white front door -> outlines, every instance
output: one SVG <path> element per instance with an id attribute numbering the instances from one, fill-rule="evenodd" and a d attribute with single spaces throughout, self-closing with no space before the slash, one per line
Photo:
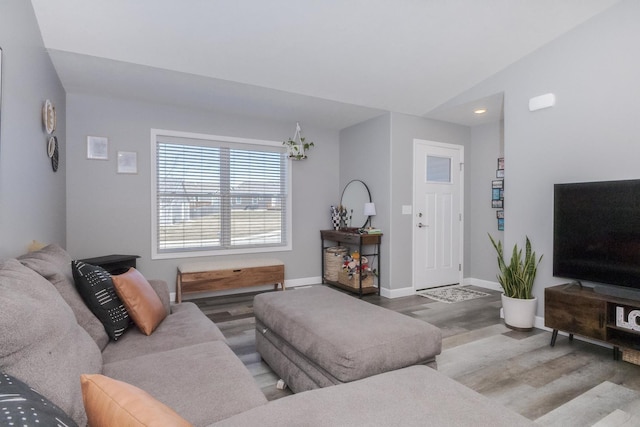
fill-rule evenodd
<path id="1" fill-rule="evenodd" d="M 458 283 L 462 282 L 462 243 L 463 175 L 464 147 L 460 146 L 415 139 L 414 144 L 413 244 L 413 285 L 415 290 Z"/>

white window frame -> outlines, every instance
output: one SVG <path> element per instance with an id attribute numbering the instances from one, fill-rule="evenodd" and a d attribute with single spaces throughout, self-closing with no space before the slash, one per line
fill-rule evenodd
<path id="1" fill-rule="evenodd" d="M 270 247 L 227 249 L 208 250 L 196 251 L 158 252 L 158 237 L 157 233 L 158 227 L 157 194 L 157 141 L 159 136 L 178 137 L 208 141 L 219 141 L 233 143 L 282 147 L 282 141 L 263 140 L 214 135 L 169 130 L 159 129 L 151 129 L 151 209 L 151 217 L 152 259 L 167 259 L 239 254 L 288 251 L 292 250 L 292 241 L 293 237 L 292 226 L 292 198 L 291 194 L 292 182 L 292 173 L 291 162 L 289 158 L 288 172 L 285 185 L 287 189 L 285 222 L 287 239 L 286 245 Z"/>

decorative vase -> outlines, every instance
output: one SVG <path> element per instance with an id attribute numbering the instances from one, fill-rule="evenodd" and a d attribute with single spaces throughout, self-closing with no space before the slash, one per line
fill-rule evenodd
<path id="1" fill-rule="evenodd" d="M 520 331 L 532 331 L 535 321 L 535 316 L 537 305 L 537 298 L 529 299 L 520 299 L 508 297 L 503 294 L 501 296 L 505 325 L 509 328 Z"/>
<path id="2" fill-rule="evenodd" d="M 334 230 L 338 230 L 340 229 L 341 221 L 341 217 L 339 209 L 332 205 L 330 208 L 332 224 Z"/>

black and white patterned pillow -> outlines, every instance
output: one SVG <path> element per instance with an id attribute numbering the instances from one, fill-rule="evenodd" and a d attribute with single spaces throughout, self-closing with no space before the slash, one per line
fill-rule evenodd
<path id="1" fill-rule="evenodd" d="M 5 373 L 0 373 L 0 426 L 46 426 L 69 427 L 77 425 L 64 411 L 24 383 L 17 379 Z"/>
<path id="2" fill-rule="evenodd" d="M 117 295 L 110 275 L 106 270 L 101 267 L 89 264 L 79 261 L 72 261 L 72 270 L 76 288 L 89 308 L 102 323 L 111 339 L 116 340 L 124 333 L 131 323 L 130 317 L 124 305 Z"/>

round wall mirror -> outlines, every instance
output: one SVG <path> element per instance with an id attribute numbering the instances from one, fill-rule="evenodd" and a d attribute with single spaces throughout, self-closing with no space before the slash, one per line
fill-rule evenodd
<path id="1" fill-rule="evenodd" d="M 347 227 L 352 228 L 361 228 L 365 227 L 369 218 L 368 216 L 364 215 L 364 205 L 371 202 L 371 197 L 370 192 L 366 184 L 360 180 L 353 180 L 344 187 L 341 199 L 341 205 L 347 209 Z"/>

